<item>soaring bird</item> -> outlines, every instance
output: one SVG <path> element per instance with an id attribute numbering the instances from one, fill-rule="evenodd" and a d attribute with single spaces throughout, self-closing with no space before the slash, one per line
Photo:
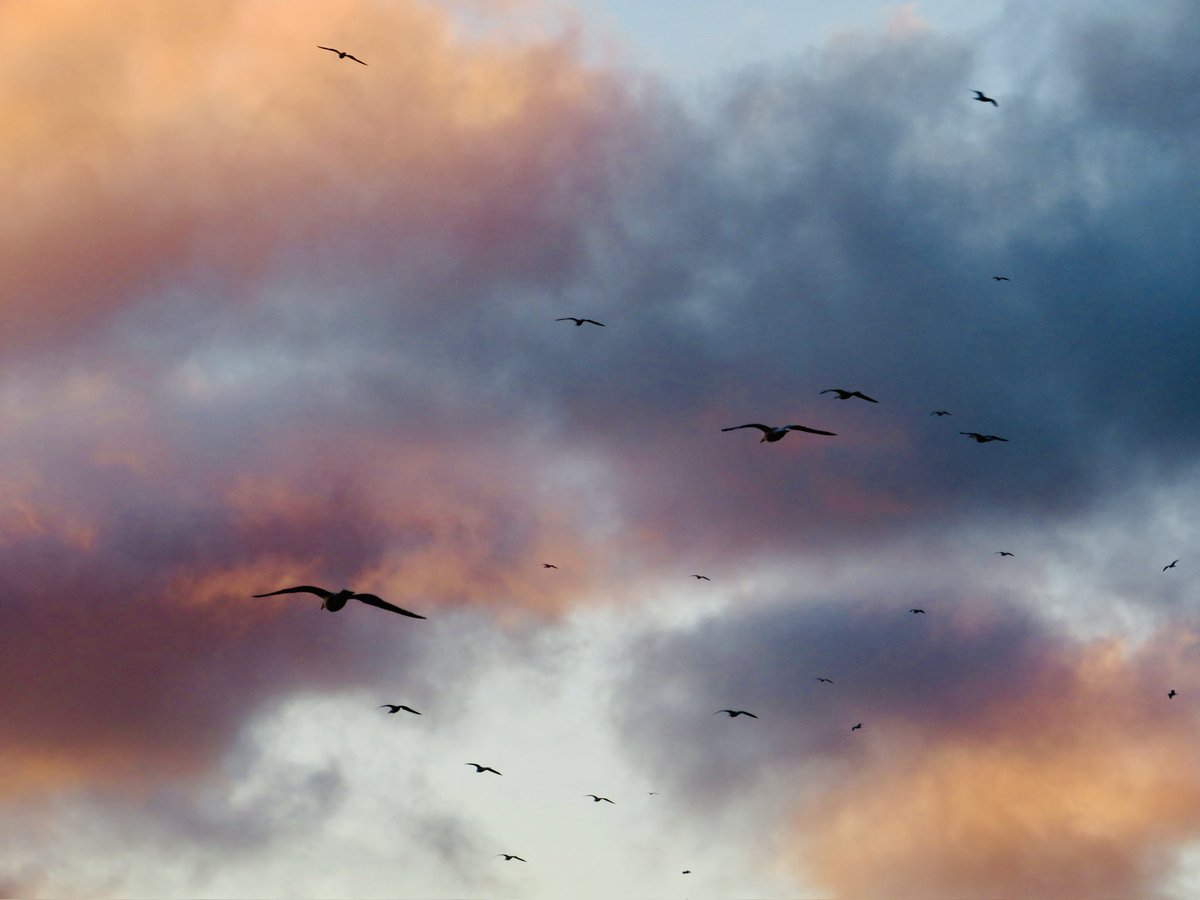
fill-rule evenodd
<path id="1" fill-rule="evenodd" d="M 602 327 L 607 327 L 602 323 L 589 318 L 567 317 L 555 318 L 555 321 L 573 321 L 577 327 L 578 327 L 585 323 L 588 323 Z"/>
<path id="2" fill-rule="evenodd" d="M 1171 568 L 1175 568 L 1180 560 L 1176 559 L 1171 563 L 1163 567 L 1164 572 Z"/>
<path id="3" fill-rule="evenodd" d="M 491 767 L 471 762 L 466 763 L 465 765 L 474 766 L 476 770 L 476 773 L 491 772 L 501 776 L 503 774 Z"/>
<path id="4" fill-rule="evenodd" d="M 1012 552 L 1006 551 L 996 551 L 995 554 L 1004 557 L 1012 557 L 1016 555 Z"/>
<path id="5" fill-rule="evenodd" d="M 835 393 L 840 400 L 846 400 L 852 397 L 857 397 L 873 403 L 879 403 L 876 399 L 870 397 L 857 390 L 851 391 L 837 388 L 822 390 L 819 394 L 831 393 Z"/>
<path id="6" fill-rule="evenodd" d="M 993 280 L 998 282 L 1005 281 L 1010 281 L 1011 279 L 1006 276 L 995 275 L 991 277 Z"/>
<path id="7" fill-rule="evenodd" d="M 692 577 L 698 580 L 711 581 L 711 578 L 707 576 L 699 574 L 693 574 Z"/>
<path id="8" fill-rule="evenodd" d="M 597 795 L 592 794 L 582 795 L 586 797 L 591 797 L 595 803 L 603 801 L 615 805 L 613 801 L 606 797 L 602 797 Z"/>
<path id="9" fill-rule="evenodd" d="M 759 442 L 775 442 L 781 440 L 791 430 L 834 437 L 837 433 L 819 430 L 800 425 L 772 426 L 756 423 L 750 423 L 743 425 L 720 429 L 724 432 L 750 427 L 758 429 L 764 433 Z"/>
<path id="10" fill-rule="evenodd" d="M 740 715 L 744 715 L 755 718 L 758 718 L 758 716 L 748 711 L 742 710 L 723 709 L 712 713 L 715 715 L 721 713 L 727 713 L 731 719 Z"/>
<path id="11" fill-rule="evenodd" d="M 930 413 L 931 416 L 944 416 L 951 415 L 950 411 L 942 410 L 938 410 Z"/>
<path id="12" fill-rule="evenodd" d="M 998 107 L 998 103 L 992 98 L 985 96 L 980 90 L 974 90 L 975 95 L 976 95 L 974 99 L 980 102 L 989 103 Z"/>
<path id="13" fill-rule="evenodd" d="M 908 610 L 910 614 L 926 614 L 926 610 L 919 608 L 913 608 Z"/>
<path id="14" fill-rule="evenodd" d="M 820 677 L 820 676 L 815 679 L 819 682 L 832 684 L 836 682 L 826 677 Z"/>
<path id="15" fill-rule="evenodd" d="M 335 592 L 319 587 L 307 585 L 302 585 L 253 596 L 259 598 L 292 593 L 312 593 L 322 598 L 321 608 L 333 612 L 341 610 L 350 599 L 356 599 L 366 604 L 417 619 L 425 619 L 426 617 L 393 605 L 372 594 L 355 592 L 348 588 Z"/>
<path id="16" fill-rule="evenodd" d="M 1168 693 L 1168 698 L 1170 699 L 1174 698 L 1177 694 L 1177 692 L 1173 689 L 1171 689 Z"/>
<path id="17" fill-rule="evenodd" d="M 558 566 L 553 564 L 547 563 L 542 563 L 542 567 L 546 569 L 558 569 Z"/>
<path id="18" fill-rule="evenodd" d="M 329 47 L 326 47 L 318 45 L 319 49 L 321 49 L 336 53 L 339 59 L 350 59 L 363 65 L 367 65 L 366 63 L 349 53 L 344 51 Z"/>
<path id="19" fill-rule="evenodd" d="M 388 714 L 395 714 L 402 710 L 417 715 L 422 715 L 419 711 L 405 705 L 387 704 L 383 704 L 379 708 L 388 708 Z"/>
<path id="20" fill-rule="evenodd" d="M 1009 439 L 993 435 L 987 435 L 971 432 L 960 432 L 960 434 L 970 437 L 979 443 L 983 443 L 991 441 L 1002 441 L 1007 442 Z"/>
<path id="21" fill-rule="evenodd" d="M 852 726 L 851 731 L 860 729 L 863 727 L 863 723 L 857 723 L 856 725 Z"/>
<path id="22" fill-rule="evenodd" d="M 691 870 L 682 870 L 681 874 L 687 875 L 685 874 L 691 874 Z"/>
<path id="23" fill-rule="evenodd" d="M 527 862 L 526 860 L 519 856 L 511 854 L 501 853 L 496 855 L 499 857 L 504 857 L 505 861 L 518 860 L 516 861 Z"/>

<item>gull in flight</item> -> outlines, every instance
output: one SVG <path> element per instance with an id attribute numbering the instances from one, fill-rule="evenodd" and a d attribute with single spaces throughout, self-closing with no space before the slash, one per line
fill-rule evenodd
<path id="1" fill-rule="evenodd" d="M 852 726 L 851 731 L 860 729 L 863 727 L 863 723 L 857 723 L 856 725 Z"/>
<path id="2" fill-rule="evenodd" d="M 302 585 L 253 596 L 259 598 L 292 593 L 311 593 L 322 598 L 321 608 L 334 613 L 340 610 L 353 598 L 375 607 L 417 619 L 425 619 L 426 617 L 393 605 L 372 594 L 356 592 L 348 588 L 335 592 L 319 587 L 307 585 Z"/>
<path id="3" fill-rule="evenodd" d="M 913 608 L 908 610 L 910 614 L 926 614 L 926 610 L 919 608 Z"/>
<path id="4" fill-rule="evenodd" d="M 991 277 L 993 280 L 998 282 L 1005 281 L 1010 281 L 1011 279 L 1006 276 L 995 275 Z"/>
<path id="5" fill-rule="evenodd" d="M 485 772 L 491 772 L 501 776 L 503 774 L 491 767 L 471 762 L 470 762 L 464 764 L 474 766 L 477 774 Z"/>
<path id="6" fill-rule="evenodd" d="M 837 388 L 822 390 L 819 394 L 834 393 L 837 395 L 837 399 L 846 400 L 852 397 L 857 397 L 873 403 L 879 403 L 876 399 L 872 398 L 857 390 L 851 391 Z"/>
<path id="7" fill-rule="evenodd" d="M 557 321 L 573 321 L 577 327 L 581 326 L 585 323 L 588 323 L 602 327 L 607 327 L 602 323 L 589 318 L 569 317 L 562 317 L 554 319 Z"/>
<path id="8" fill-rule="evenodd" d="M 528 862 L 519 856 L 511 854 L 501 853 L 496 856 L 498 857 L 503 856 L 506 861 L 517 860 L 523 862 Z"/>
<path id="9" fill-rule="evenodd" d="M 388 714 L 395 714 L 402 710 L 417 715 L 422 715 L 419 711 L 405 705 L 389 704 L 382 704 L 379 708 L 388 708 Z"/>
<path id="10" fill-rule="evenodd" d="M 1171 689 L 1168 693 L 1168 697 L 1169 699 L 1173 699 L 1177 694 L 1177 692 L 1173 689 Z"/>
<path id="11" fill-rule="evenodd" d="M 744 715 L 755 718 L 759 718 L 757 715 L 748 711 L 742 710 L 723 709 L 712 713 L 715 715 L 721 713 L 727 713 L 730 718 L 736 718 L 737 716 Z"/>
<path id="12" fill-rule="evenodd" d="M 960 432 L 960 434 L 970 437 L 979 443 L 983 443 L 991 441 L 1002 441 L 1007 442 L 1009 439 L 998 436 L 981 434 L 972 432 Z"/>
<path id="13" fill-rule="evenodd" d="M 553 564 L 547 563 L 542 563 L 542 567 L 546 569 L 558 569 L 558 566 Z"/>
<path id="14" fill-rule="evenodd" d="M 836 682 L 826 677 L 818 677 L 815 679 L 819 682 L 833 684 Z"/>
<path id="15" fill-rule="evenodd" d="M 756 423 L 750 423 L 743 425 L 720 429 L 724 432 L 746 428 L 756 428 L 764 433 L 759 442 L 775 442 L 781 440 L 790 430 L 835 437 L 836 433 L 819 430 L 800 425 L 772 426 Z"/>
<path id="16" fill-rule="evenodd" d="M 698 574 L 693 574 L 692 577 L 698 580 L 711 581 L 711 578 L 707 576 Z"/>
<path id="17" fill-rule="evenodd" d="M 1163 572 L 1167 571 L 1168 569 L 1175 568 L 1180 560 L 1176 559 L 1171 563 L 1163 567 Z"/>
<path id="18" fill-rule="evenodd" d="M 1015 554 L 1011 552 L 1007 551 L 996 551 L 995 554 L 1004 557 L 1013 557 Z"/>
<path id="19" fill-rule="evenodd" d="M 595 803 L 603 801 L 615 805 L 613 801 L 606 797 L 602 797 L 592 794 L 582 795 L 586 797 L 591 797 Z"/>
<path id="20" fill-rule="evenodd" d="M 986 103 L 990 103 L 994 106 L 998 107 L 998 103 L 992 98 L 985 96 L 984 93 L 978 90 L 974 90 L 975 95 L 976 95 L 974 99 L 980 102 Z"/>
<path id="21" fill-rule="evenodd" d="M 930 413 L 931 416 L 944 416 L 951 415 L 950 411 L 942 410 L 937 410 Z"/>
<path id="22" fill-rule="evenodd" d="M 350 59 L 363 65 L 367 65 L 366 63 L 349 53 L 334 48 L 318 45 L 318 48 L 321 49 L 336 53 L 339 59 Z"/>

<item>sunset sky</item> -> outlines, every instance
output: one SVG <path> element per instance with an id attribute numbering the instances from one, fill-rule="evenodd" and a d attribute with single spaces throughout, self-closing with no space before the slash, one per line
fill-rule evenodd
<path id="1" fill-rule="evenodd" d="M 1193 0 L 924 0 L 917 2 L 774 0 L 0 0 L 0 155 L 6 203 L 0 226 L 0 567 L 0 897 L 1039 898 L 1200 896 L 1200 64 L 1200 6 Z M 369 592 L 428 617 L 422 622 L 355 603 L 332 616 L 314 595 L 250 596 L 301 583 Z M 798 424 L 835 433 L 764 442 L 742 423 Z M 861 390 L 878 404 L 820 391 Z"/>

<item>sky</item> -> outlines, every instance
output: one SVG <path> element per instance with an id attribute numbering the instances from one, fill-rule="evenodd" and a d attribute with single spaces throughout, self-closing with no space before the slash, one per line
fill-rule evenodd
<path id="1" fill-rule="evenodd" d="M 6 587 L 0 606 L 0 897 L 499 897 L 1180 898 L 1200 895 L 1200 462 L 1200 226 L 1200 9 L 1194 2 L 703 2 L 648 4 L 595 0 L 215 0 L 201 4 L 0 2 L 0 165 L 7 188 L 0 271 L 0 562 Z M 413 620 L 355 602 L 331 615 L 312 594 L 252 597 L 295 584 L 368 592 L 427 617 Z M 748 422 L 815 428 L 766 443 Z"/>

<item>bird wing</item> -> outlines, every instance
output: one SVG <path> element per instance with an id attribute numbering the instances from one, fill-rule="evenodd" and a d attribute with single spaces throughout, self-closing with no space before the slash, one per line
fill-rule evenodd
<path id="1" fill-rule="evenodd" d="M 815 429 L 809 427 L 798 425 L 789 425 L 785 427 L 789 430 L 793 430 L 816 434 L 831 436 L 836 436 L 836 433 Z"/>
<path id="2" fill-rule="evenodd" d="M 755 718 L 759 717 L 755 714 L 747 711 L 742 711 L 742 714 Z"/>
<path id="3" fill-rule="evenodd" d="M 587 322 L 601 327 L 606 327 L 604 324 L 595 320 L 585 318 L 581 321 Z"/>
<path id="4" fill-rule="evenodd" d="M 404 710 L 413 714 L 421 715 L 422 714 L 418 711 L 405 705 L 400 705 L 398 708 Z"/>
<path id="5" fill-rule="evenodd" d="M 348 58 L 363 65 L 367 65 L 366 63 L 351 54 L 347 53 L 346 56 Z"/>
<path id="6" fill-rule="evenodd" d="M 327 50 L 331 52 L 340 53 L 340 51 L 334 48 L 317 45 L 319 49 Z"/>
<path id="7" fill-rule="evenodd" d="M 406 616 L 419 619 L 425 619 L 426 617 L 401 608 L 387 602 L 375 595 L 367 593 L 354 593 L 352 597 L 372 606 L 397 613 Z"/>
<path id="8" fill-rule="evenodd" d="M 252 596 L 258 598 L 293 593 L 310 593 L 318 596 L 323 599 L 327 599 L 333 595 L 333 592 L 320 587 L 307 585 L 300 585 L 271 592 Z"/>
<path id="9" fill-rule="evenodd" d="M 869 402 L 878 403 L 877 399 L 870 397 L 859 391 L 854 391 L 851 396 L 856 396 Z"/>
<path id="10" fill-rule="evenodd" d="M 831 393 L 835 393 L 839 394 L 845 393 L 839 389 L 827 389 L 820 392 L 820 394 Z"/>
<path id="11" fill-rule="evenodd" d="M 577 319 L 574 317 L 561 317 L 554 320 L 557 321 L 572 321 L 577 323 L 582 320 Z"/>
<path id="12" fill-rule="evenodd" d="M 727 431 L 736 430 L 749 427 L 756 428 L 765 433 L 769 433 L 775 429 L 771 426 L 759 423 L 749 423 L 744 425 L 730 427 L 720 429 L 724 432 Z"/>

